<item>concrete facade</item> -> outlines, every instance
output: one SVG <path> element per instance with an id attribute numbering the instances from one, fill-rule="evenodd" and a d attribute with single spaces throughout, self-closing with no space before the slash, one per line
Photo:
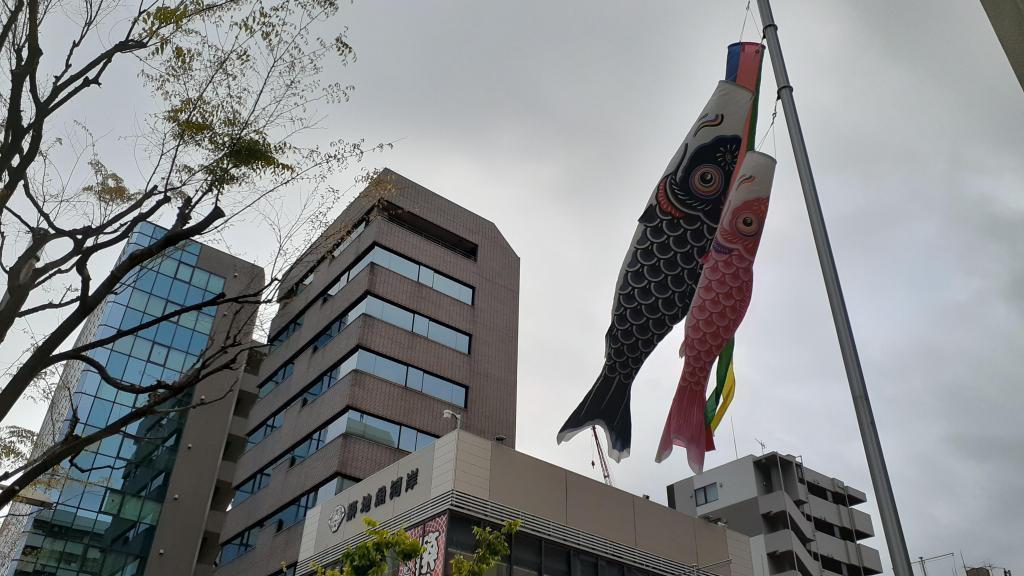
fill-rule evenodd
<path id="1" fill-rule="evenodd" d="M 1024 0 L 981 0 L 982 5 L 989 19 L 1022 89 L 1024 89 Z"/>
<path id="2" fill-rule="evenodd" d="M 232 413 L 240 391 L 238 385 L 246 364 L 242 360 L 236 370 L 222 372 L 204 380 L 195 389 L 194 396 L 221 400 L 192 410 L 181 434 L 177 461 L 169 478 L 167 495 L 149 555 L 145 575 L 150 576 L 179 576 L 193 570 L 204 571 L 212 568 L 212 557 L 200 558 L 200 550 L 207 542 L 219 540 L 219 532 L 210 530 L 211 503 L 215 496 L 219 466 L 226 448 Z M 225 274 L 225 294 L 246 294 L 260 290 L 265 284 L 264 269 L 255 265 L 208 247 L 200 252 L 198 266 Z M 251 305 L 226 305 L 219 309 L 212 335 L 213 343 L 223 343 L 242 335 L 243 347 L 252 345 L 251 336 L 255 321 L 255 311 Z"/>
<path id="3" fill-rule="evenodd" d="M 518 518 L 522 523 L 508 558 L 493 570 L 494 576 L 556 574 L 579 576 L 614 574 L 675 576 L 693 572 L 723 576 L 753 576 L 749 537 L 738 532 L 614 488 L 518 452 L 508 447 L 458 430 L 442 437 L 435 444 L 408 456 L 318 505 L 307 515 L 302 530 L 300 558 L 293 574 L 308 575 L 312 562 L 329 567 L 336 562 L 343 550 L 365 538 L 362 517 L 369 516 L 388 529 L 411 528 L 429 519 L 447 515 L 448 556 L 435 574 L 447 574 L 451 554 L 465 553 L 466 525 L 493 525 Z M 386 486 L 406 478 L 405 491 L 391 493 L 376 506 L 347 517 L 345 511 Z M 413 489 L 408 489 L 409 474 L 419 478 Z M 552 567 L 549 549 L 559 552 Z"/>
<path id="4" fill-rule="evenodd" d="M 753 573 L 757 576 L 810 576 L 833 574 L 845 576 L 863 576 L 881 573 L 882 567 L 878 551 L 859 542 L 874 535 L 870 516 L 853 507 L 866 501 L 865 493 L 847 485 L 841 481 L 806 468 L 797 457 L 772 452 L 761 456 L 750 455 L 667 486 L 669 506 L 674 509 L 721 523 L 749 537 L 753 560 Z"/>
<path id="5" fill-rule="evenodd" d="M 216 498 L 209 532 L 220 532 L 220 542 L 210 542 L 206 553 L 220 556 L 216 575 L 269 574 L 277 567 L 297 561 L 304 518 L 312 503 L 367 477 L 455 428 L 457 420 L 441 416 L 447 410 L 461 415 L 461 428 L 487 438 L 501 437 L 514 447 L 515 433 L 519 258 L 492 223 L 387 169 L 355 199 L 284 275 L 281 304 L 272 322 L 270 351 L 243 380 L 229 449 L 220 470 L 220 498 Z"/>

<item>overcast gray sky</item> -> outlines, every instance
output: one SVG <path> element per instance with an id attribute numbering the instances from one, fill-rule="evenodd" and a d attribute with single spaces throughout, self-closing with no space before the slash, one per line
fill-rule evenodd
<path id="1" fill-rule="evenodd" d="M 968 563 L 1024 568 L 1021 522 L 1024 512 L 1024 438 L 1019 426 L 1024 398 L 1018 366 L 1024 346 L 1024 150 L 1024 98 L 979 3 L 973 0 L 892 1 L 778 0 L 774 9 L 912 557 L 962 551 Z M 522 259 L 518 449 L 594 478 L 592 439 L 585 435 L 556 447 L 555 432 L 599 372 L 615 279 L 638 216 L 665 165 L 724 73 L 725 46 L 739 39 L 746 0 L 515 2 L 364 0 L 346 8 L 340 18 L 358 52 L 358 62 L 332 74 L 356 85 L 352 101 L 329 112 L 321 136 L 398 142 L 394 151 L 367 159 L 371 166 L 385 165 L 496 222 Z M 802 455 L 807 465 L 867 491 L 878 535 L 881 529 L 781 110 L 776 137 L 779 164 L 768 222 L 757 264 L 753 302 L 737 337 L 737 396 L 731 408 L 739 454 L 761 451 L 755 437 L 774 450 Z M 675 353 L 683 333 L 678 328 L 649 359 L 633 388 L 633 455 L 611 469 L 617 486 L 665 502 L 664 486 L 690 474 L 681 452 L 655 466 L 654 452 L 681 367 Z M 143 100 L 100 93 L 82 113 L 93 120 L 133 122 L 147 111 Z M 770 121 L 776 84 L 766 62 L 758 137 Z M 728 420 L 706 465 L 715 466 L 735 457 Z M 931 575 L 954 571 L 952 559 L 928 564 Z M 27 406 L 18 415 L 20 423 L 37 422 L 41 411 Z M 110 103 L 124 99 L 122 113 L 110 119 Z M 881 536 L 868 541 L 889 561 Z M 749 21 L 744 40 L 761 36 Z M 772 135 L 762 149 L 773 153 Z"/>

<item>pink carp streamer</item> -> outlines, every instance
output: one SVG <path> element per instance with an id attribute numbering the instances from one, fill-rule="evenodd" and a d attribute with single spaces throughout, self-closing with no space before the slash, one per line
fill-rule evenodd
<path id="1" fill-rule="evenodd" d="M 656 455 L 656 462 L 666 460 L 675 445 L 686 447 L 689 466 L 696 473 L 701 473 L 709 443 L 705 418 L 706 389 L 713 364 L 725 345 L 734 335 L 743 319 L 751 298 L 753 282 L 753 265 L 764 225 L 775 167 L 775 160 L 766 154 L 751 151 L 744 157 L 731 191 L 727 197 L 720 222 L 711 249 L 703 259 L 703 269 L 685 325 L 684 341 L 679 352 L 684 359 L 684 366 Z"/>

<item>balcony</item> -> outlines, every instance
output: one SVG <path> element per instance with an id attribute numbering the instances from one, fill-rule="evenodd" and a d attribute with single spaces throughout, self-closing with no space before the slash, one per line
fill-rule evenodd
<path id="1" fill-rule="evenodd" d="M 785 492 L 780 490 L 758 497 L 758 507 L 762 515 L 777 514 L 788 514 L 787 526 L 791 526 L 802 542 L 806 543 L 814 539 L 814 530 L 812 525 L 803 515 L 794 503 Z"/>
<path id="2" fill-rule="evenodd" d="M 818 571 L 818 563 L 812 558 L 807 550 L 792 531 L 788 530 L 781 530 L 764 536 L 766 554 L 771 555 L 794 554 L 798 560 L 800 571 L 809 574 L 816 574 Z"/>
<path id="3" fill-rule="evenodd" d="M 859 564 L 857 555 L 856 544 L 842 540 L 833 536 L 818 531 L 816 540 L 817 542 L 817 551 L 822 555 L 847 564 Z"/>
<path id="4" fill-rule="evenodd" d="M 807 511 L 815 518 L 821 519 L 828 523 L 855 531 L 857 539 L 861 539 L 874 536 L 874 532 L 870 516 L 862 511 L 833 503 L 811 495 Z"/>
<path id="5" fill-rule="evenodd" d="M 882 573 L 882 565 L 879 552 L 875 549 L 858 543 L 858 548 L 861 554 L 862 561 L 862 565 L 864 569 L 864 573 L 870 575 Z"/>
<path id="6" fill-rule="evenodd" d="M 846 496 L 848 497 L 850 505 L 854 506 L 865 503 L 867 500 L 866 494 L 862 491 L 855 488 L 849 486 L 845 486 Z"/>
<path id="7" fill-rule="evenodd" d="M 863 566 L 865 574 L 876 574 L 881 573 L 882 567 L 879 552 L 871 547 L 842 540 L 819 532 L 817 539 L 817 550 L 822 556 L 826 556 L 847 564 Z"/>
<path id="8" fill-rule="evenodd" d="M 854 524 L 853 528 L 857 534 L 857 538 L 860 539 L 871 537 L 875 535 L 870 515 L 859 510 L 851 509 Z"/>
<path id="9" fill-rule="evenodd" d="M 798 482 L 796 485 L 796 493 L 793 497 L 793 499 L 798 505 L 807 503 L 809 498 L 809 493 L 806 484 L 802 482 Z"/>
<path id="10" fill-rule="evenodd" d="M 229 435 L 245 438 L 247 433 L 246 426 L 247 420 L 239 416 L 232 416 L 229 429 Z"/>
<path id="11" fill-rule="evenodd" d="M 211 533 L 219 534 L 223 526 L 226 512 L 218 510 L 209 510 L 205 530 Z"/>
<path id="12" fill-rule="evenodd" d="M 235 478 L 235 463 L 227 461 L 222 461 L 219 466 L 217 480 L 226 483 L 230 486 L 233 485 Z"/>

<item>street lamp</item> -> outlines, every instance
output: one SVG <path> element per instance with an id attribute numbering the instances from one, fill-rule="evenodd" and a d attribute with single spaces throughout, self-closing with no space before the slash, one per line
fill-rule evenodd
<path id="1" fill-rule="evenodd" d="M 461 430 L 461 420 L 462 416 L 460 414 L 448 409 L 445 409 L 442 414 L 444 418 L 454 418 L 456 421 L 456 430 Z"/>

